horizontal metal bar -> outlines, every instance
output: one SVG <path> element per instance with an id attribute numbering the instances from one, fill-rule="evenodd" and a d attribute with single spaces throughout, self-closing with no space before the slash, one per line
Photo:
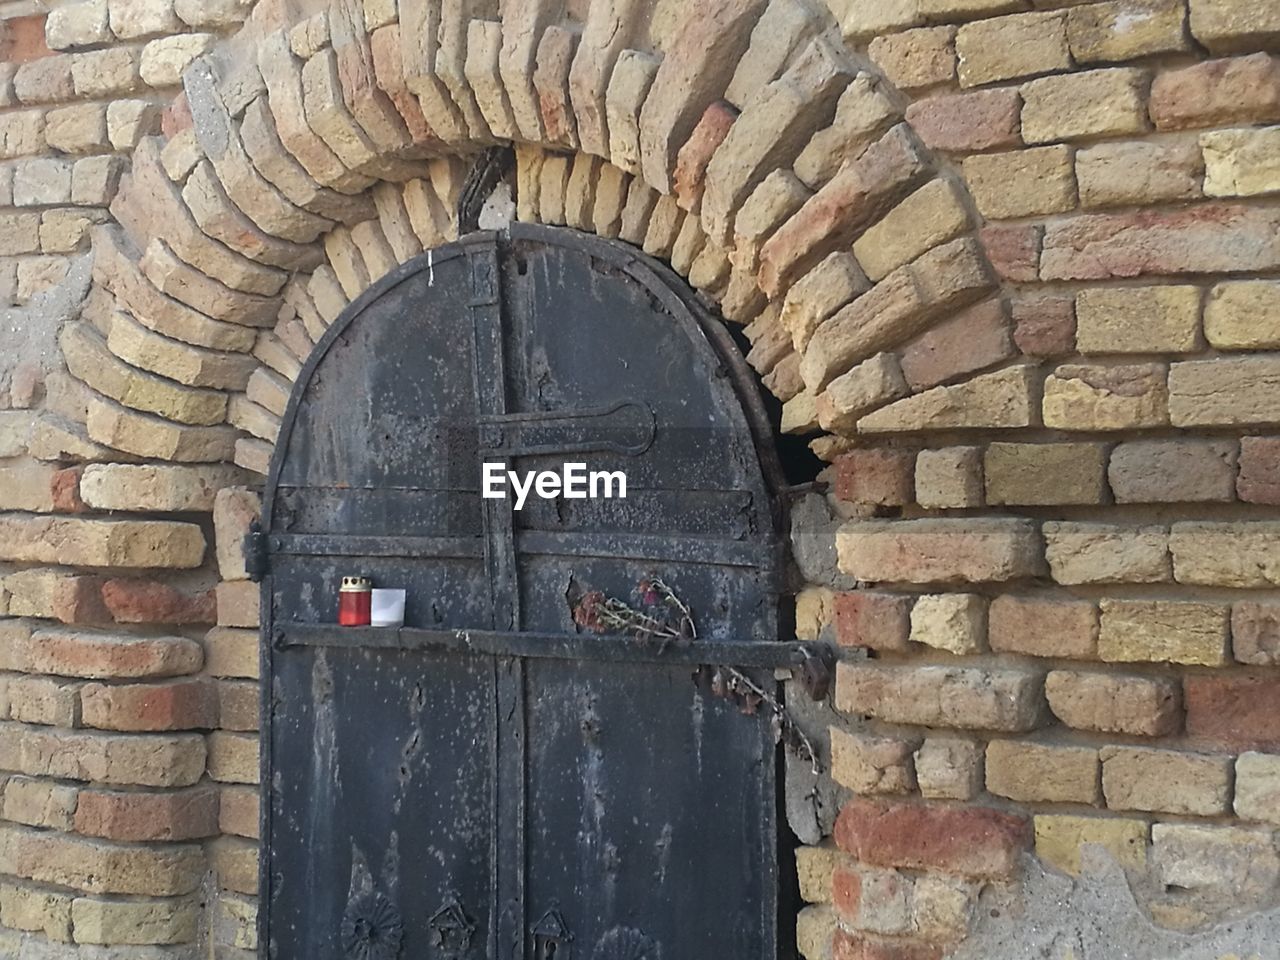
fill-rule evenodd
<path id="1" fill-rule="evenodd" d="M 270 534 L 269 553 L 308 556 L 369 557 L 396 557 L 430 559 L 462 558 L 467 559 L 478 559 L 484 556 L 484 542 L 482 537 L 434 537 L 360 536 L 320 534 Z"/>
<path id="2" fill-rule="evenodd" d="M 516 554 L 551 556 L 609 558 L 771 569 L 777 566 L 770 545 L 751 541 L 688 537 L 682 538 L 623 533 L 586 533 L 525 530 L 516 532 Z M 269 541 L 269 553 L 276 554 L 311 556 L 372 557 L 399 557 L 421 559 L 482 559 L 484 542 L 481 537 L 432 537 L 354 536 L 327 534 L 271 534 Z"/>
<path id="3" fill-rule="evenodd" d="M 328 624 L 277 623 L 278 647 L 320 647 L 358 649 L 377 649 L 542 659 L 702 665 L 721 664 L 755 668 L 792 667 L 806 658 L 805 644 L 767 641 L 732 641 L 699 639 L 689 642 L 664 644 L 659 640 L 643 640 L 631 636 L 605 635 L 382 627 L 344 627 Z"/>
<path id="4" fill-rule="evenodd" d="M 760 567 L 772 569 L 776 566 L 771 548 L 756 542 L 711 538 L 658 536 L 626 533 L 576 533 L 526 530 L 517 532 L 517 549 L 520 554 L 537 555 L 614 558 L 742 567 Z"/>

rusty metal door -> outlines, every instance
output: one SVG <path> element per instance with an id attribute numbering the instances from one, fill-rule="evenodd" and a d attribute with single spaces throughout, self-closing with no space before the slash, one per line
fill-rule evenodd
<path id="1" fill-rule="evenodd" d="M 477 233 L 401 267 L 355 301 L 328 333 L 303 371 L 285 418 L 267 489 L 262 531 L 247 546 L 263 578 L 264 782 L 261 934 L 262 956 L 284 960 L 487 958 L 491 960 L 681 960 L 718 954 L 747 958 L 775 957 L 777 936 L 776 717 L 721 697 L 723 676 L 702 665 L 729 664 L 767 694 L 776 688 L 773 670 L 798 656 L 795 646 L 776 642 L 779 551 L 761 409 L 727 336 L 662 267 L 622 245 L 550 228 L 513 226 L 505 234 Z M 483 461 L 520 471 L 560 468 L 567 459 L 627 475 L 626 499 L 530 499 L 523 508 L 480 496 Z M 689 607 L 692 626 L 673 641 L 592 621 L 583 606 L 608 596 L 622 602 L 656 583 Z M 409 592 L 404 628 L 335 628 L 336 584 L 347 573 Z"/>

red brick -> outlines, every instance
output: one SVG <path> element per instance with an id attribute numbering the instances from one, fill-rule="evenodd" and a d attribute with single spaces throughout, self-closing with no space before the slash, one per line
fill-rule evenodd
<path id="1" fill-rule="evenodd" d="M 835 600 L 835 620 L 837 641 L 843 646 L 858 646 L 881 650 L 905 650 L 908 646 L 912 600 L 910 596 L 876 592 L 863 590 L 837 594 Z"/>
<path id="2" fill-rule="evenodd" d="M 1074 298 L 1056 296 L 1018 297 L 1012 301 L 1011 308 L 1014 324 L 1013 336 L 1015 344 L 1023 354 L 1034 357 L 1054 357 L 1073 353 L 1075 348 L 1076 322 Z"/>
<path id="3" fill-rule="evenodd" d="M 1256 676 L 1189 676 L 1184 679 L 1184 701 L 1186 712 L 1186 728 L 1188 736 L 1210 744 L 1236 750 L 1280 750 L 1280 678 Z"/>
<path id="4" fill-rule="evenodd" d="M 914 869 L 938 869 L 968 876 L 994 878 L 1011 877 L 1017 868 L 1018 855 L 1029 846 L 1030 836 L 1028 819 L 988 808 L 966 807 L 943 807 L 925 804 L 886 802 L 857 798 L 844 805 L 836 821 L 834 836 L 839 847 L 866 864 Z"/>
<path id="5" fill-rule="evenodd" d="M 941 948 L 930 944 L 907 941 L 870 938 L 863 934 L 837 929 L 833 944 L 833 960 L 941 960 L 942 954 Z"/>
<path id="6" fill-rule="evenodd" d="M 981 243 L 992 267 L 1002 279 L 1018 282 L 1031 282 L 1038 279 L 1043 227 L 1035 225 L 1019 226 L 988 226 L 981 229 L 979 234 Z"/>
<path id="7" fill-rule="evenodd" d="M 38 14 L 7 19 L 0 23 L 0 61 L 18 64 L 28 62 L 48 56 L 53 53 L 46 43 L 45 25 L 47 14 Z"/>
<path id="8" fill-rule="evenodd" d="M 674 176 L 674 191 L 679 204 L 683 209 L 692 210 L 698 207 L 703 192 L 705 172 L 711 157 L 726 137 L 739 113 L 731 104 L 724 101 L 716 101 L 706 108 L 688 140 L 678 153 Z"/>
<path id="9" fill-rule="evenodd" d="M 161 131 L 166 139 L 171 139 L 182 131 L 193 127 L 193 118 L 188 100 L 185 93 L 181 91 L 164 110 L 161 116 Z"/>
<path id="10" fill-rule="evenodd" d="M 1000 89 L 968 93 L 936 96 L 914 102 L 906 111 L 906 119 L 928 147 L 945 151 L 966 152 L 1021 145 L 1020 126 L 1021 99 L 1015 89 Z"/>
<path id="11" fill-rule="evenodd" d="M 87 685 L 81 693 L 82 723 L 89 727 L 130 732 L 202 729 L 211 729 L 217 726 L 218 708 L 216 694 L 211 684 L 203 679 L 185 679 L 166 683 L 110 685 L 96 683 Z"/>
<path id="12" fill-rule="evenodd" d="M 1006 595 L 994 599 L 988 609 L 988 643 L 993 651 L 1054 658 L 1096 659 L 1100 615 L 1094 601 L 1063 596 L 1026 596 Z"/>
<path id="13" fill-rule="evenodd" d="M 847 918 L 855 918 L 859 911 L 862 891 L 861 874 L 856 870 L 838 865 L 833 871 L 831 881 L 832 902 L 838 912 Z"/>
<path id="14" fill-rule="evenodd" d="M 1184 129 L 1205 126 L 1228 126 L 1238 123 L 1266 123 L 1280 120 L 1280 58 L 1258 53 L 1251 56 L 1208 61 L 1181 69 L 1161 73 L 1153 82 L 1150 100 L 1150 114 L 1158 129 Z"/>
<path id="15" fill-rule="evenodd" d="M 78 466 L 57 471 L 51 477 L 51 493 L 55 512 L 66 513 L 76 513 L 84 511 L 86 507 L 79 495 L 79 488 L 80 478 L 83 468 Z"/>
<path id="16" fill-rule="evenodd" d="M 915 451 L 881 448 L 853 450 L 835 460 L 835 493 L 838 498 L 852 503 L 882 506 L 901 506 L 912 502 L 914 493 L 914 475 Z"/>
<path id="17" fill-rule="evenodd" d="M 203 659 L 201 646 L 194 641 L 181 637 L 142 637 L 85 630 L 51 629 L 34 632 L 26 643 L 20 644 L 9 653 L 16 661 L 15 669 L 38 673 L 95 679 L 172 676 L 190 674 L 199 670 Z"/>
<path id="18" fill-rule="evenodd" d="M 1174 274 L 1265 271 L 1280 268 L 1280 243 L 1275 242 L 1280 230 L 1280 210 L 1236 204 L 1207 203 L 1172 211 L 1144 210 L 1130 213 L 1082 215 L 1051 223 L 1046 227 L 1039 270 L 1044 280 L 1088 280 Z"/>
<path id="19" fill-rule="evenodd" d="M 216 622 L 216 603 L 213 591 L 205 591 L 193 595 L 184 593 L 169 585 L 150 580 L 132 579 L 112 579 L 105 583 L 102 590 L 103 598 L 114 619 L 121 623 L 192 624 L 212 624 Z"/>
<path id="20" fill-rule="evenodd" d="M 971 307 L 935 327 L 906 346 L 899 356 L 902 372 L 911 389 L 918 392 L 964 374 L 975 372 L 1003 360 L 1013 353 L 1008 318 L 1001 300 L 991 300 Z"/>
<path id="21" fill-rule="evenodd" d="M 390 99 L 404 121 L 414 143 L 439 145 L 439 141 L 427 120 L 417 99 L 407 88 L 402 57 L 400 28 L 397 22 L 379 28 L 372 33 L 369 41 L 374 73 L 379 87 Z"/>
<path id="22" fill-rule="evenodd" d="M 80 791 L 74 822 L 76 831 L 82 834 L 124 841 L 169 841 L 194 839 L 215 836 L 218 832 L 218 793 L 214 787 L 199 786 L 189 789 L 162 793 L 146 792 L 119 792 L 85 788 Z"/>
<path id="23" fill-rule="evenodd" d="M 1249 502 L 1272 505 L 1280 504 L 1280 438 L 1270 437 L 1245 437 L 1241 441 L 1237 490 L 1240 499 Z"/>

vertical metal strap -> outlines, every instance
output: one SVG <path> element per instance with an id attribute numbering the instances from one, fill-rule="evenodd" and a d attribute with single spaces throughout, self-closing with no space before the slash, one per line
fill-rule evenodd
<path id="1" fill-rule="evenodd" d="M 525 839 L 526 737 L 524 662 L 518 657 L 498 657 L 494 661 L 495 710 L 491 723 L 491 755 L 493 764 L 492 891 L 489 957 L 525 957 L 526 906 L 525 901 L 526 863 Z M 477 417 L 499 417 L 507 413 L 507 388 L 504 357 L 504 333 L 498 239 L 494 232 L 467 235 L 461 241 L 467 256 L 471 281 L 472 358 Z M 513 516 L 509 499 L 483 499 L 486 571 L 491 602 L 492 629 L 503 631 L 521 630 Z M 509 467 L 508 458 L 492 455 L 485 457 Z M 480 449 L 491 446 L 482 435 Z"/>

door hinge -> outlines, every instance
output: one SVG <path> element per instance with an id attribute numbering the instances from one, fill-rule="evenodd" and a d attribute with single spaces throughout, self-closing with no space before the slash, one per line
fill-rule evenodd
<path id="1" fill-rule="evenodd" d="M 242 546 L 246 572 L 251 580 L 259 583 L 266 574 L 268 565 L 267 554 L 267 536 L 261 528 L 259 521 L 254 520 L 251 525 L 243 540 Z"/>

